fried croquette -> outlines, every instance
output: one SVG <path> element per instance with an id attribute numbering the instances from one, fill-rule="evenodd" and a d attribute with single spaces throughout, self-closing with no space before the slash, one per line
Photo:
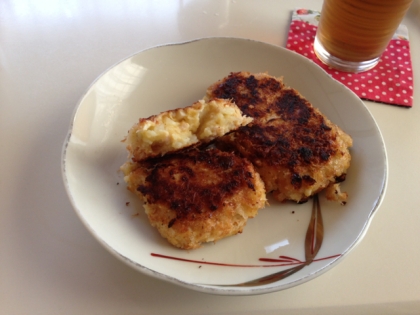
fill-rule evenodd
<path id="1" fill-rule="evenodd" d="M 127 136 L 124 141 L 126 143 L 129 154 L 129 160 L 136 162 L 149 158 L 161 156 L 168 153 L 200 143 L 206 143 L 252 121 L 252 118 L 244 116 L 237 106 L 229 100 L 221 99 L 212 99 L 207 102 L 203 100 L 198 101 L 188 107 L 171 110 L 146 118 L 141 119 L 129 131 Z"/>
<path id="2" fill-rule="evenodd" d="M 173 245 L 182 249 L 192 249 L 200 247 L 202 243 L 213 242 L 242 232 L 248 219 L 256 216 L 259 209 L 264 207 L 267 199 L 263 182 L 251 163 L 247 160 L 229 152 L 223 152 L 215 148 L 200 150 L 194 148 L 181 150 L 175 153 L 156 158 L 145 160 L 139 164 L 137 168 L 125 177 L 129 190 L 138 195 L 144 203 L 145 211 L 152 226 Z"/>
<path id="3" fill-rule="evenodd" d="M 351 156 L 349 150 L 352 144 L 352 138 L 327 118 L 298 92 L 284 84 L 281 78 L 272 77 L 266 74 L 252 74 L 248 72 L 233 73 L 209 87 L 205 99 L 220 98 L 229 99 L 236 103 L 244 114 L 253 117 L 254 121 L 246 126 L 240 128 L 236 131 L 218 139 L 216 146 L 223 150 L 238 153 L 252 162 L 256 170 L 264 181 L 267 192 L 271 192 L 278 201 L 291 200 L 300 203 L 307 201 L 310 197 L 324 189 L 328 188 L 326 195 L 328 199 L 335 200 L 345 204 L 348 197 L 346 193 L 339 190 L 339 183 L 345 180 L 347 170 L 350 166 Z"/>

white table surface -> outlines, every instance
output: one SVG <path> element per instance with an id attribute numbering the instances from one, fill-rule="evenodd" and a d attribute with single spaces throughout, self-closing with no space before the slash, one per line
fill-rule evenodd
<path id="1" fill-rule="evenodd" d="M 297 0 L 293 1 L 209 0 L 147 1 L 79 0 L 1 0 L 0 5 L 0 314 L 278 314 L 420 314 L 420 164 L 420 75 L 420 1 L 415 0 L 404 22 L 409 27 L 414 74 L 414 107 L 409 109 L 395 106 L 366 102 L 384 135 L 389 161 L 389 179 L 387 193 L 364 239 L 342 262 L 318 278 L 288 290 L 258 296 L 238 297 L 208 295 L 183 288 L 143 275 L 115 258 L 94 239 L 75 214 L 65 192 L 61 175 L 61 151 L 75 106 L 91 82 L 110 66 L 134 53 L 153 46 L 205 37 L 222 36 L 249 38 L 285 47 L 291 10 L 298 7 L 321 9 L 322 1 Z"/>

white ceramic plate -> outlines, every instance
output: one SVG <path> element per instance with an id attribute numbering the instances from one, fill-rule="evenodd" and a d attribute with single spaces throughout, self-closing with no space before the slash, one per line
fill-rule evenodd
<path id="1" fill-rule="evenodd" d="M 109 69 L 92 84 L 78 105 L 63 150 L 62 163 L 64 183 L 71 201 L 77 213 L 86 226 L 105 247 L 122 260 L 143 273 L 196 290 L 215 294 L 242 295 L 258 294 L 282 290 L 311 280 L 337 264 L 363 237 L 384 195 L 387 179 L 387 161 L 384 143 L 377 125 L 368 110 L 358 97 L 343 85 L 333 80 L 320 68 L 304 57 L 279 47 L 245 39 L 223 38 L 212 38 L 158 47 L 143 51 L 128 58 Z M 305 265 L 305 237 L 311 216 L 312 202 L 301 205 L 291 203 L 281 204 L 271 199 L 270 206 L 262 210 L 256 218 L 249 220 L 243 233 L 191 251 L 184 251 L 172 247 L 149 225 L 141 204 L 134 195 L 127 191 L 119 167 L 126 160 L 127 154 L 124 146 L 121 142 L 130 127 L 141 117 L 146 117 L 167 110 L 190 105 L 204 95 L 207 87 L 233 71 L 267 72 L 275 76 L 284 76 L 285 83 L 299 91 L 328 117 L 353 137 L 352 164 L 342 189 L 349 193 L 349 202 L 345 207 L 325 200 L 323 195 L 319 197 L 323 219 L 324 237 L 322 245 L 313 262 Z M 236 285 L 292 268 L 301 266 L 297 272 L 276 281 L 242 286 Z"/>

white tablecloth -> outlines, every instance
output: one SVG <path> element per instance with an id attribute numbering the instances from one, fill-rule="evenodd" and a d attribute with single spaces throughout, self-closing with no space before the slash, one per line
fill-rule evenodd
<path id="1" fill-rule="evenodd" d="M 384 136 L 389 158 L 389 181 L 386 196 L 362 242 L 337 266 L 311 281 L 290 289 L 265 295 L 244 297 L 215 296 L 189 290 L 143 275 L 116 259 L 93 238 L 75 214 L 65 192 L 61 174 L 61 151 L 75 106 L 91 82 L 113 64 L 134 53 L 153 46 L 205 37 L 222 36 L 249 38 L 285 47 L 291 11 L 297 7 L 321 9 L 322 1 L 186 0 L 171 1 L 55 0 L 3 0 L 0 4 L 0 314 L 7 314 L 310 314 L 420 314 L 420 194 L 417 190 L 420 186 L 420 76 L 420 1 L 415 0 L 404 22 L 409 28 L 414 72 L 414 107 L 409 109 L 395 106 L 366 102 Z"/>

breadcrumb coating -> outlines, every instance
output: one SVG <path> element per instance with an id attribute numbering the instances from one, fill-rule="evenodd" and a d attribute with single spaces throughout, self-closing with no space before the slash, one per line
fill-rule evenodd
<path id="1" fill-rule="evenodd" d="M 190 106 L 167 111 L 147 118 L 140 119 L 129 131 L 125 141 L 129 155 L 129 160 L 138 162 L 148 158 L 160 156 L 174 151 L 201 143 L 207 143 L 227 133 L 251 122 L 253 118 L 243 116 L 241 111 L 234 103 L 229 100 L 221 99 L 212 99 L 207 101 L 201 100 L 196 102 Z"/>
<path id="2" fill-rule="evenodd" d="M 216 144 L 220 149 L 237 153 L 251 161 L 262 178 L 268 192 L 272 192 L 274 197 L 279 201 L 292 200 L 299 203 L 306 202 L 310 197 L 331 185 L 338 187 L 338 183 L 344 180 L 351 161 L 351 157 L 349 149 L 352 145 L 352 138 L 328 119 L 296 90 L 285 86 L 281 78 L 272 77 L 266 74 L 253 74 L 246 72 L 232 73 L 227 77 L 217 82 L 208 88 L 206 98 L 222 97 L 232 99 L 245 114 L 254 118 L 253 122 L 219 139 Z M 342 193 L 339 198 L 329 198 L 345 203 L 348 194 Z"/>
<path id="3" fill-rule="evenodd" d="M 138 168 L 125 177 L 129 190 L 138 195 L 143 202 L 145 210 L 151 225 L 174 246 L 184 249 L 192 249 L 200 247 L 202 243 L 213 242 L 242 232 L 248 219 L 256 216 L 259 210 L 265 206 L 266 196 L 264 185 L 259 175 L 250 162 L 233 154 L 213 148 L 206 150 L 191 149 L 178 152 L 142 162 Z"/>

